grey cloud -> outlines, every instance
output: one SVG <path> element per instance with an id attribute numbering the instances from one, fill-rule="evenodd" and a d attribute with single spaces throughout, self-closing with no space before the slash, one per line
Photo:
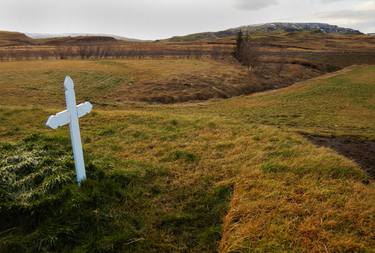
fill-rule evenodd
<path id="1" fill-rule="evenodd" d="M 257 10 L 265 8 L 270 6 L 278 4 L 279 3 L 275 0 L 236 0 L 237 2 L 236 4 L 237 8 L 245 10 Z"/>
<path id="2" fill-rule="evenodd" d="M 339 1 L 344 2 L 353 2 L 353 0 L 319 0 L 324 3 L 339 2 Z M 369 0 L 356 0 L 356 2 L 362 2 L 360 1 L 364 2 Z"/>
<path id="3" fill-rule="evenodd" d="M 318 17 L 328 20 L 333 20 L 333 22 L 337 22 L 343 24 L 347 24 L 347 26 L 354 26 L 358 29 L 365 32 L 375 32 L 375 9 L 371 8 L 366 10 L 345 10 L 326 12 L 322 12 L 317 14 Z"/>
<path id="4" fill-rule="evenodd" d="M 198 32 L 223 30 L 227 28 L 250 24 L 283 21 L 290 22 L 301 21 L 328 22 L 370 32 L 374 31 L 374 18 L 371 17 L 374 11 L 367 12 L 326 12 L 335 11 L 339 8 L 347 10 L 356 9 L 361 11 L 375 7 L 374 0 L 136 0 L 40 0 L 0 0 L 0 29 L 39 33 L 100 33 L 113 34 L 143 39 L 156 39 Z M 328 1 L 336 1 L 329 5 Z"/>
<path id="5" fill-rule="evenodd" d="M 337 11 L 325 12 L 318 13 L 318 16 L 322 18 L 335 19 L 343 19 L 364 20 L 375 20 L 375 9 L 370 9 L 366 10 L 341 10 Z"/>
<path id="6" fill-rule="evenodd" d="M 321 2 L 326 3 L 336 2 L 341 1 L 347 1 L 345 0 L 321 0 Z"/>

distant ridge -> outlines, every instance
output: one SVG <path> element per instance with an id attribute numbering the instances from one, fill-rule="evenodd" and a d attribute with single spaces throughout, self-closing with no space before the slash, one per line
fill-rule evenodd
<path id="1" fill-rule="evenodd" d="M 122 41 L 129 42 L 139 42 L 142 40 L 131 39 L 119 36 L 83 34 L 36 34 L 15 32 L 5 31 L 0 30 L 0 47 L 9 46 L 16 46 L 39 45 L 53 45 L 57 46 L 66 45 L 76 45 L 104 43 L 114 43 Z"/>
<path id="2" fill-rule="evenodd" d="M 25 33 L 26 35 L 27 36 L 33 39 L 45 39 L 52 38 L 71 37 L 109 37 L 113 38 L 117 40 L 133 42 L 142 41 L 142 40 L 120 36 L 108 34 L 100 34 L 80 33 L 61 33 L 57 34 L 41 33 Z"/>
<path id="3" fill-rule="evenodd" d="M 0 30 L 0 46 L 4 46 L 23 45 L 30 45 L 33 43 L 31 38 L 22 33 L 10 31 L 6 31 Z"/>
<path id="4" fill-rule="evenodd" d="M 337 33 L 354 35 L 359 34 L 363 34 L 359 31 L 354 29 L 340 27 L 336 25 L 332 25 L 324 23 L 287 23 L 278 22 L 274 23 L 270 23 L 251 25 L 238 27 L 216 32 L 208 32 L 192 34 L 184 36 L 176 36 L 167 40 L 172 41 L 184 41 L 203 40 L 207 40 L 218 39 L 222 38 L 236 35 L 240 31 L 247 33 L 289 32 L 308 31 L 316 31 L 324 33 Z"/>
<path id="5" fill-rule="evenodd" d="M 235 36 L 240 31 L 250 34 L 253 33 L 270 33 L 285 32 L 314 31 L 328 34 L 331 33 L 335 33 L 351 35 L 356 35 L 363 34 L 359 31 L 354 29 L 340 27 L 336 25 L 332 25 L 324 23 L 302 23 L 274 22 L 276 23 L 257 24 L 237 27 L 216 32 L 206 32 L 191 34 L 183 36 L 176 36 L 161 41 L 180 42 L 185 42 L 202 40 L 203 41 L 210 41 Z M 146 42 L 151 40 L 143 40 L 108 34 L 73 33 L 58 33 L 54 34 L 46 33 L 25 33 L 4 31 L 0 31 L 0 46 L 30 45 L 43 43 L 52 44 L 75 43 L 87 43 L 119 41 L 132 42 Z M 368 36 L 374 36 L 374 33 L 369 33 Z"/>
<path id="6" fill-rule="evenodd" d="M 359 31 L 354 29 L 341 27 L 325 23 L 284 23 L 279 22 L 275 23 L 269 23 L 257 25 L 242 26 L 237 28 L 226 30 L 227 31 L 237 31 L 241 30 L 245 32 L 252 32 L 263 31 L 267 32 L 280 31 L 290 32 L 303 31 L 319 31 L 325 33 L 332 33 L 355 34 L 363 34 Z"/>

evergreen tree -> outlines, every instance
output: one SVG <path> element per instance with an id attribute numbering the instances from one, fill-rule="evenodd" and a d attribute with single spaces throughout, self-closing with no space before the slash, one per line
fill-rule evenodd
<path id="1" fill-rule="evenodd" d="M 243 42 L 243 32 L 240 30 L 237 35 L 236 43 L 236 47 L 234 52 L 234 56 L 237 60 L 241 61 L 241 50 Z"/>

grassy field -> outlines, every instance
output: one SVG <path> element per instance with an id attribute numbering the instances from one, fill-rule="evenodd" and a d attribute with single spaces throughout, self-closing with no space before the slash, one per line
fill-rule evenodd
<path id="1" fill-rule="evenodd" d="M 0 81 L 1 85 L 4 89 L 0 95 L 0 104 L 35 105 L 64 104 L 59 88 L 66 72 L 70 74 L 77 84 L 78 99 L 90 98 L 96 104 L 113 106 L 125 104 L 130 101 L 143 102 L 172 102 L 188 100 L 199 100 L 217 97 L 230 96 L 237 93 L 241 95 L 241 90 L 245 87 L 256 87 L 253 76 L 249 75 L 245 68 L 238 64 L 229 62 L 198 59 L 184 59 L 176 60 L 136 60 L 64 61 L 53 60 L 49 61 L 2 62 L 2 77 Z M 22 103 L 18 97 L 23 97 Z M 25 92 L 31 94 L 26 97 Z"/>
<path id="2" fill-rule="evenodd" d="M 279 64 L 268 64 L 264 71 L 268 75 L 261 77 L 238 63 L 228 59 L 219 61 L 208 59 L 145 59 L 141 60 L 129 59 L 119 60 L 72 60 L 64 61 L 58 60 L 40 61 L 2 62 L 2 76 L 0 83 L 4 88 L 0 96 L 0 104 L 34 105 L 63 104 L 64 100 L 59 95 L 58 85 L 60 80 L 68 73 L 72 76 L 78 85 L 77 89 L 78 99 L 90 98 L 94 103 L 109 106 L 122 106 L 130 102 L 153 103 L 162 103 L 166 104 L 179 102 L 200 101 L 215 98 L 226 98 L 285 86 L 299 80 L 303 80 L 320 75 L 320 71 L 293 64 L 285 64 L 281 71 L 277 71 Z M 22 102 L 18 97 L 23 97 Z"/>
<path id="3" fill-rule="evenodd" d="M 333 149 L 312 144 L 306 136 L 316 135 L 341 137 L 346 136 L 361 140 L 375 141 L 375 66 L 357 66 L 279 90 L 222 100 L 171 105 L 146 105 L 116 101 L 124 88 L 147 79 L 149 75 L 159 81 L 170 78 L 178 78 L 191 70 L 202 71 L 202 76 L 210 75 L 219 63 L 202 61 L 180 62 L 167 60 L 123 62 L 109 61 L 56 61 L 0 63 L 0 154 L 1 182 L 0 195 L 3 200 L 0 205 L 0 252 L 217 252 L 371 252 L 375 246 L 375 189 L 373 179 L 356 163 Z M 74 173 L 67 128 L 50 130 L 43 127 L 49 115 L 64 108 L 63 80 L 64 74 L 70 74 L 76 82 L 76 90 L 79 103 L 85 99 L 94 102 L 94 112 L 80 120 L 89 180 L 79 188 L 74 184 Z M 165 68 L 173 74 L 165 75 Z"/>

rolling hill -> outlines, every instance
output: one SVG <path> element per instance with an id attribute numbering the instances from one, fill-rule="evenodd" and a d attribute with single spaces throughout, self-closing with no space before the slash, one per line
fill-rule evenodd
<path id="1" fill-rule="evenodd" d="M 238 27 L 216 32 L 209 32 L 192 34 L 184 36 L 176 36 L 167 40 L 172 41 L 183 41 L 206 40 L 213 40 L 228 37 L 232 37 L 237 35 L 240 30 L 246 34 L 265 33 L 296 32 L 307 31 L 311 31 L 325 33 L 329 34 L 333 33 L 351 35 L 358 35 L 362 34 L 360 31 L 348 28 L 339 27 L 339 26 L 322 23 L 265 23 L 267 24 L 251 25 Z"/>
<path id="2" fill-rule="evenodd" d="M 86 44 L 114 43 L 118 42 L 118 40 L 112 37 L 106 36 L 98 36 L 100 35 L 90 36 L 86 35 L 82 36 L 64 36 L 41 38 L 35 38 L 29 37 L 25 34 L 17 32 L 0 31 L 0 47 L 9 47 L 22 46 L 55 45 L 60 45 L 64 46 Z"/>
<path id="3" fill-rule="evenodd" d="M 76 36 L 72 37 L 56 37 L 52 38 L 36 39 L 32 40 L 36 43 L 41 45 L 60 46 L 64 46 L 85 45 L 91 45 L 112 44 L 117 44 L 119 41 L 112 37 L 102 36 Z"/>
<path id="4" fill-rule="evenodd" d="M 17 32 L 4 31 L 0 31 L 0 47 L 12 46 L 19 45 L 31 45 L 33 44 L 33 40 L 25 35 L 25 34 Z"/>
<path id="5" fill-rule="evenodd" d="M 58 33 L 54 34 L 46 33 L 25 33 L 25 35 L 33 39 L 49 39 L 53 38 L 70 37 L 109 37 L 113 38 L 117 40 L 123 41 L 138 42 L 142 40 L 140 40 L 131 38 L 127 38 L 127 37 L 109 34 L 100 34 L 80 33 Z"/>
<path id="6" fill-rule="evenodd" d="M 216 32 L 206 32 L 193 34 L 182 36 L 177 36 L 161 41 L 180 42 L 191 42 L 199 40 L 207 41 L 211 41 L 235 36 L 240 31 L 251 34 L 258 33 L 266 34 L 269 33 L 296 32 L 311 31 L 329 34 L 334 33 L 348 35 L 357 35 L 362 34 L 360 31 L 348 28 L 339 27 L 339 26 L 322 23 L 265 23 L 267 24 L 251 25 L 238 27 Z M 112 38 L 117 41 L 130 42 L 142 42 L 142 40 L 115 35 L 101 34 L 75 33 L 47 34 L 49 33 L 25 33 L 0 31 L 0 46 L 6 46 L 29 45 L 34 43 L 38 44 L 44 41 L 67 41 L 76 41 L 85 40 L 85 38 L 91 38 L 93 41 L 95 37 L 99 42 L 101 38 Z"/>

